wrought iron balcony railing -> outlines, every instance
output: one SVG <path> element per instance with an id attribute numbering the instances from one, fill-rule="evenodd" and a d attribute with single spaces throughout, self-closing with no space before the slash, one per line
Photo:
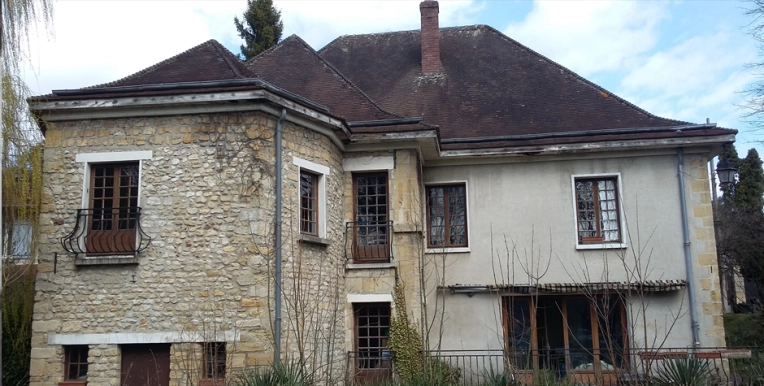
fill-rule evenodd
<path id="1" fill-rule="evenodd" d="M 385 222 L 354 222 L 346 224 L 345 243 L 346 259 L 352 259 L 353 263 L 388 263 L 392 257 L 392 247 L 393 225 L 392 221 Z"/>
<path id="2" fill-rule="evenodd" d="M 152 238 L 145 234 L 141 226 L 140 215 L 141 207 L 124 207 L 123 208 L 85 209 L 79 209 L 77 213 L 77 220 L 73 231 L 61 239 L 61 243 L 64 249 L 78 257 L 82 255 L 93 256 L 104 256 L 131 255 L 136 256 L 150 245 Z"/>
<path id="3" fill-rule="evenodd" d="M 379 349 L 367 349 L 359 351 L 347 352 L 347 362 L 346 366 L 347 370 L 347 377 L 346 384 L 351 385 L 378 384 L 382 384 L 391 379 L 395 373 L 393 357 L 392 351 L 385 349 L 377 348 Z"/>

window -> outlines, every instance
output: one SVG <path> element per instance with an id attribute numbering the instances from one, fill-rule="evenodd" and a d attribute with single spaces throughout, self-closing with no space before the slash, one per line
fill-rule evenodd
<path id="1" fill-rule="evenodd" d="M 32 222 L 27 220 L 17 220 L 10 225 L 6 224 L 4 245 L 5 251 L 5 258 L 15 262 L 22 262 L 29 258 L 31 254 L 33 227 Z"/>
<path id="2" fill-rule="evenodd" d="M 453 185 L 431 186 L 427 187 L 428 244 L 429 248 L 444 247 L 468 247 L 467 232 L 466 189 L 464 184 Z"/>
<path id="3" fill-rule="evenodd" d="M 223 342 L 211 342 L 203 344 L 204 355 L 203 362 L 203 379 L 220 379 L 225 378 L 226 366 L 226 344 Z"/>
<path id="4" fill-rule="evenodd" d="M 77 346 L 64 346 L 65 363 L 64 364 L 65 373 L 64 380 L 69 381 L 86 381 L 88 372 L 88 346 L 84 345 L 79 345 Z"/>
<path id="5" fill-rule="evenodd" d="M 300 231 L 306 234 L 318 236 L 318 177 L 316 174 L 301 170 L 300 175 Z"/>
<path id="6" fill-rule="evenodd" d="M 326 245 L 330 242 L 324 239 L 326 236 L 326 220 L 327 216 L 326 201 L 326 187 L 327 177 L 331 171 L 329 167 L 311 162 L 297 157 L 293 157 L 293 163 L 297 168 L 297 175 L 298 183 L 297 188 L 299 192 L 299 209 L 299 230 L 302 236 L 302 240 Z"/>
<path id="7" fill-rule="evenodd" d="M 354 307 L 355 321 L 356 373 L 356 380 L 360 382 L 364 381 L 383 380 L 391 376 L 391 354 L 387 347 L 390 331 L 390 318 L 391 314 L 390 303 L 355 303 Z"/>
<path id="8" fill-rule="evenodd" d="M 139 162 L 122 163 L 94 164 L 90 166 L 91 175 L 90 186 L 90 203 L 89 208 L 91 216 L 88 223 L 87 250 L 89 254 L 98 255 L 133 253 L 135 249 L 136 231 L 136 226 L 138 214 Z"/>
<path id="9" fill-rule="evenodd" d="M 577 225 L 577 235 L 579 244 L 617 243 L 622 241 L 620 214 L 618 195 L 618 178 L 612 176 L 599 178 L 574 178 Z"/>
<path id="10" fill-rule="evenodd" d="M 590 296 L 538 296 L 534 297 L 505 297 L 504 302 L 506 342 L 518 368 L 527 370 L 543 368 L 558 371 L 562 369 L 581 372 L 608 371 L 626 365 L 626 320 L 624 304 L 618 296 L 601 296 L 594 298 Z"/>
<path id="11" fill-rule="evenodd" d="M 390 242 L 391 232 L 391 223 L 388 219 L 388 176 L 386 172 L 380 173 L 363 173 L 353 174 L 354 194 L 355 204 L 354 208 L 355 214 L 355 221 L 352 225 L 353 235 L 353 257 L 356 263 L 388 262 L 391 256 Z"/>

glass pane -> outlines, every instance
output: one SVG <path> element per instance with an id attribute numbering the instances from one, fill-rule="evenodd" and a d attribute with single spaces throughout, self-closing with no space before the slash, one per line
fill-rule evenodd
<path id="1" fill-rule="evenodd" d="M 599 336 L 601 366 L 603 371 L 612 370 L 617 366 L 622 366 L 624 355 L 624 332 L 622 316 L 622 303 L 618 297 L 611 297 L 606 299 L 598 299 L 597 304 L 597 309 Z"/>
<path id="2" fill-rule="evenodd" d="M 567 318 L 569 333 L 569 342 L 571 365 L 571 370 L 594 370 L 593 343 L 593 337 L 591 323 L 591 316 L 590 301 L 587 299 L 569 299 L 566 304 L 567 308 Z"/>

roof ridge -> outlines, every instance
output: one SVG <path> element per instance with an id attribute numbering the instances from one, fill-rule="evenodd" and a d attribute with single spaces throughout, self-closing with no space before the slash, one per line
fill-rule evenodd
<path id="1" fill-rule="evenodd" d="M 348 34 L 339 36 L 328 43 L 318 51 L 319 53 L 323 51 L 329 47 L 337 41 L 344 38 L 356 36 L 374 36 L 394 34 L 411 33 L 420 33 L 422 29 L 413 29 L 411 30 L 395 31 L 379 32 L 363 34 Z M 475 28 L 485 26 L 481 24 L 474 24 L 476 25 L 458 26 L 440 27 L 439 30 L 445 30 L 466 29 Z"/>
<path id="2" fill-rule="evenodd" d="M 231 59 L 234 58 L 240 62 L 241 62 L 233 53 L 220 43 L 213 39 L 212 42 L 213 47 L 221 56 L 227 65 L 236 76 L 242 79 L 251 78 L 241 73 L 235 64 L 231 62 Z"/>
<path id="3" fill-rule="evenodd" d="M 300 43 L 309 49 L 310 52 L 326 66 L 337 75 L 346 83 L 368 100 L 371 104 L 382 112 L 398 118 L 402 118 L 405 116 L 388 111 L 381 106 L 343 74 L 335 67 L 319 55 L 317 51 L 314 49 L 306 42 L 302 38 L 295 34 L 294 34 L 283 40 L 278 46 L 290 39 L 296 39 Z"/>
<path id="4" fill-rule="evenodd" d="M 541 58 L 549 63 L 573 76 L 587 85 L 607 95 L 607 97 L 612 97 L 623 104 L 637 111 L 650 117 L 674 122 L 682 124 L 688 124 L 692 122 L 681 121 L 674 119 L 661 117 L 651 113 L 641 108 L 599 85 L 587 79 L 575 72 L 560 64 L 555 61 L 515 40 L 498 30 L 488 25 L 481 24 L 475 26 L 484 28 L 495 33 L 500 37 L 528 52 Z"/>
<path id="5" fill-rule="evenodd" d="M 281 41 L 267 49 L 261 52 L 248 60 L 242 62 L 249 68 L 249 66 L 253 61 L 262 56 L 269 54 L 278 48 L 285 42 L 290 39 L 294 37 L 298 37 L 299 38 L 296 34 L 293 34 L 289 36 L 281 40 Z"/>
<path id="6" fill-rule="evenodd" d="M 83 89 L 100 88 L 109 87 L 118 83 L 121 82 L 133 79 L 139 76 L 144 75 L 156 70 L 161 66 L 172 62 L 178 59 L 179 57 L 208 44 L 217 43 L 216 39 L 210 39 L 196 46 L 190 48 L 184 51 L 164 60 L 154 64 L 139 71 L 119 79 L 109 82 L 101 84 L 86 87 Z"/>

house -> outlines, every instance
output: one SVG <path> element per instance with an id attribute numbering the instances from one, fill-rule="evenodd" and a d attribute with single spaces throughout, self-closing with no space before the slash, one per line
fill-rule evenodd
<path id="1" fill-rule="evenodd" d="M 242 368 L 270 363 L 275 357 L 301 361 L 326 385 L 391 375 L 389 348 L 391 318 L 405 316 L 422 331 L 429 353 L 455 367 L 465 383 L 489 364 L 521 373 L 545 367 L 589 380 L 607 378 L 646 352 L 725 345 L 707 163 L 737 132 L 708 123 L 696 124 L 654 116 L 487 26 L 439 28 L 437 1 L 421 2 L 422 30 L 339 37 L 317 52 L 295 35 L 244 64 L 213 39 L 135 74 L 110 83 L 31 98 L 29 103 L 45 135 L 44 184 L 30 384 L 145 385 L 216 384 Z M 483 368 L 462 368 L 466 358 L 483 358 Z M 405 304 L 394 300 L 395 287 L 403 289 Z"/>

